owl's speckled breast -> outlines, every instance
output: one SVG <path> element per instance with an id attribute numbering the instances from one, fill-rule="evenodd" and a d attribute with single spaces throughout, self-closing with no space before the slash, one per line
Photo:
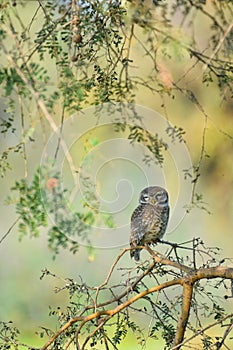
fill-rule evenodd
<path id="1" fill-rule="evenodd" d="M 145 234 L 142 241 L 143 241 L 143 244 L 154 243 L 155 243 L 160 239 L 162 238 L 165 232 L 167 224 L 165 220 L 164 222 L 160 220 L 159 220 L 157 221 L 155 221 L 153 226 L 150 231 L 145 232 Z"/>

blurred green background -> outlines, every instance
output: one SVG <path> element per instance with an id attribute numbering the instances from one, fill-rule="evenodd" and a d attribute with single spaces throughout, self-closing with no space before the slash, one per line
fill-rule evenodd
<path id="1" fill-rule="evenodd" d="M 20 242 L 16 225 L 0 246 L 0 278 L 1 282 L 0 305 L 0 320 L 11 321 L 22 331 L 22 339 L 34 346 L 44 343 L 34 334 L 42 326 L 55 328 L 54 318 L 49 316 L 49 308 L 64 307 L 68 299 L 65 291 L 58 293 L 54 292 L 55 287 L 63 285 L 65 281 L 50 277 L 40 280 L 41 270 L 46 268 L 62 278 L 72 277 L 79 280 L 79 275 L 83 277 L 87 284 L 95 286 L 103 281 L 115 257 L 119 253 L 121 248 L 95 250 L 94 256 L 90 256 L 86 248 L 82 246 L 76 255 L 66 252 L 61 252 L 54 260 L 47 246 L 46 231 L 42 232 L 39 238 L 24 238 Z M 232 101 L 223 99 L 219 92 L 215 82 L 207 86 L 202 83 L 202 66 L 196 66 L 184 83 L 188 88 L 193 90 L 209 117 L 207 123 L 205 145 L 207 153 L 201 171 L 201 176 L 198 183 L 198 192 L 203 194 L 205 202 L 210 214 L 203 210 L 195 208 L 186 216 L 173 233 L 165 238 L 172 241 L 181 242 L 200 236 L 208 246 L 216 246 L 220 248 L 222 257 L 232 257 L 232 229 L 233 225 L 232 176 L 233 171 L 232 152 L 232 140 L 225 133 L 232 134 Z M 175 125 L 181 126 L 186 132 L 184 137 L 194 165 L 197 163 L 200 155 L 203 133 L 204 119 L 202 114 L 195 105 L 177 93 L 174 99 L 164 95 L 163 99 L 143 87 L 136 91 L 136 102 L 141 105 L 157 111 L 164 116 L 166 111 L 162 105 L 166 106 L 167 117 Z M 11 154 L 12 170 L 7 171 L 7 176 L 1 179 L 1 229 L 0 238 L 4 235 L 17 217 L 13 205 L 6 205 L 5 201 L 15 180 L 23 178 L 24 168 L 24 160 L 17 154 Z M 27 147 L 29 169 L 31 174 L 40 163 L 43 146 L 40 141 L 41 134 L 36 107 L 32 104 L 27 108 L 35 128 L 35 142 Z M 171 61 L 168 59 L 163 61 L 165 71 L 168 79 L 176 79 L 187 71 L 191 65 L 190 58 L 186 53 L 178 51 L 176 60 Z M 131 56 L 141 76 L 146 76 L 152 67 L 145 65 L 141 47 L 134 43 Z M 196 37 L 204 48 L 210 35 L 209 26 L 200 15 L 196 20 Z M 16 120 L 16 131 L 13 135 L 1 136 L 1 146 L 3 150 L 21 139 L 20 120 Z M 23 7 L 19 5 L 18 10 L 22 19 L 27 23 L 31 21 L 31 14 L 35 12 L 36 2 L 28 0 Z M 184 27 L 179 27 L 179 13 L 172 23 L 177 29 L 177 37 L 188 41 L 188 29 Z M 54 63 L 49 57 L 45 63 L 51 79 L 56 87 L 56 74 Z M 128 341 L 123 344 L 120 349 L 138 349 L 133 334 L 127 336 Z M 130 204 L 126 209 L 125 213 L 129 223 L 132 210 L 137 204 L 137 192 Z M 111 138 L 107 129 L 96 133 L 101 144 L 106 137 Z M 123 262 L 126 266 L 134 264 L 130 260 L 129 256 L 125 256 Z M 4 118 L 4 98 L 1 98 L 1 117 Z M 129 173 L 124 173 L 124 177 L 134 178 L 133 168 Z M 59 122 L 60 110 L 58 105 L 55 120 Z M 149 340 L 146 349 L 153 349 Z M 103 183 L 107 180 L 103 177 L 99 182 Z M 116 280 L 121 277 L 119 272 L 119 276 L 113 276 Z M 36 20 L 39 28 L 41 20 Z M 38 28 L 34 27 L 35 33 Z"/>

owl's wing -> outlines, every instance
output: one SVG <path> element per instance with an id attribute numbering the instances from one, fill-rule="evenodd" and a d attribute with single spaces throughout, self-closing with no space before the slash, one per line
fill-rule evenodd
<path id="1" fill-rule="evenodd" d="M 131 246 L 135 246 L 140 245 L 141 240 L 143 239 L 144 235 L 151 227 L 154 219 L 154 215 L 155 215 L 153 206 L 149 205 L 139 205 L 135 210 L 132 215 L 131 220 L 131 227 L 130 242 Z"/>

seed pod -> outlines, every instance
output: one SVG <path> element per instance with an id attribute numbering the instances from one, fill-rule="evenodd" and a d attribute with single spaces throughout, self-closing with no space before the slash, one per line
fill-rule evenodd
<path id="1" fill-rule="evenodd" d="M 75 55 L 71 57 L 71 61 L 74 62 L 76 62 L 78 59 L 77 55 Z"/>
<path id="2" fill-rule="evenodd" d="M 77 44 L 82 42 L 82 37 L 80 33 L 78 33 L 74 35 L 73 38 L 73 42 Z"/>

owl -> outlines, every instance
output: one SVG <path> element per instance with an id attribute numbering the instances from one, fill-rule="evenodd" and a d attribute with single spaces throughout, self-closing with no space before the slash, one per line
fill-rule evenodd
<path id="1" fill-rule="evenodd" d="M 131 258 L 134 257 L 135 261 L 139 261 L 140 257 L 140 250 L 142 249 L 137 249 L 136 247 L 140 245 L 144 245 L 153 243 L 157 243 L 163 236 L 165 232 L 169 216 L 168 194 L 166 190 L 160 187 L 156 186 L 151 186 L 146 188 L 141 192 L 139 200 L 139 205 L 134 211 L 131 217 L 131 223 L 130 244 L 131 248 L 136 248 L 130 251 Z"/>

